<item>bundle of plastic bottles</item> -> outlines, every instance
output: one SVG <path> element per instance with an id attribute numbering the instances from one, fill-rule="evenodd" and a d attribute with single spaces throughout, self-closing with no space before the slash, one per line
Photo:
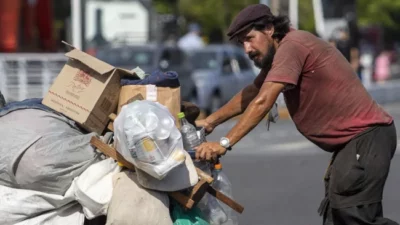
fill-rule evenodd
<path id="1" fill-rule="evenodd" d="M 206 194 L 203 198 L 198 205 L 206 220 L 209 221 L 210 225 L 238 225 L 238 220 L 237 216 L 233 210 L 228 206 L 218 200 L 214 197 L 208 194 Z M 196 166 L 206 172 L 211 173 L 214 179 L 212 186 L 216 189 L 224 194 L 232 199 L 232 185 L 227 176 L 222 169 L 222 163 L 218 162 L 215 164 L 204 162 L 197 162 Z M 193 157 L 194 152 L 194 148 L 201 144 L 205 139 L 199 129 L 196 129 L 196 127 L 188 122 L 185 118 L 184 113 L 179 113 L 178 118 L 180 119 L 181 127 L 181 132 L 184 149 L 189 152 Z M 213 164 L 213 168 L 209 168 L 212 166 Z"/>

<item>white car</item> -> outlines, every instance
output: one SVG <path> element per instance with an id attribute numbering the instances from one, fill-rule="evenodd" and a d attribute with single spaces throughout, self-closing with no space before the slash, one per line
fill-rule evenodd
<path id="1" fill-rule="evenodd" d="M 191 61 L 194 71 L 193 69 L 192 77 L 196 87 L 193 93 L 192 99 L 191 101 L 195 103 L 209 114 L 215 111 L 232 98 L 237 93 L 246 86 L 254 81 L 256 75 L 256 71 L 252 62 L 245 53 L 243 49 L 233 45 L 225 44 L 220 45 L 209 45 L 204 48 L 191 52 Z"/>

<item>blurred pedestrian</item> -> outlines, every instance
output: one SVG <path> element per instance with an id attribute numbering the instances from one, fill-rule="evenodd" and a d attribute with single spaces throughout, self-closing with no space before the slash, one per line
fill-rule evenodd
<path id="1" fill-rule="evenodd" d="M 201 29 L 199 25 L 195 23 L 193 23 L 189 25 L 189 32 L 179 39 L 178 44 L 178 46 L 182 49 L 186 51 L 190 51 L 196 49 L 202 48 L 206 45 L 205 44 L 200 35 Z"/>
<path id="2" fill-rule="evenodd" d="M 391 64 L 393 61 L 393 55 L 394 57 L 393 50 L 391 50 L 386 48 L 378 55 L 375 61 L 375 80 L 379 83 L 383 83 L 391 78 Z"/>
<path id="3" fill-rule="evenodd" d="M 334 38 L 331 38 L 330 43 L 332 43 L 342 54 L 350 63 L 352 67 L 359 77 L 361 78 L 361 71 L 360 62 L 359 51 L 358 46 L 354 46 L 350 39 L 350 34 L 349 32 L 346 28 L 340 27 L 334 30 Z"/>
<path id="4" fill-rule="evenodd" d="M 350 39 L 349 34 L 345 28 L 340 27 L 334 30 L 334 32 L 333 36 L 334 36 L 331 40 L 333 41 L 334 45 L 343 55 L 350 63 L 351 59 L 351 50 Z"/>
<path id="5" fill-rule="evenodd" d="M 398 224 L 383 217 L 382 196 L 391 161 L 397 146 L 397 137 L 393 118 L 374 101 L 363 86 L 350 64 L 333 46 L 310 33 L 290 28 L 289 18 L 282 16 L 274 16 L 266 5 L 257 4 L 246 7 L 238 14 L 230 26 L 227 36 L 243 45 L 244 49 L 255 65 L 262 69 L 256 79 L 221 108 L 203 120 L 197 121 L 197 126 L 204 126 L 209 134 L 216 126 L 239 114 L 243 114 L 235 126 L 219 142 L 206 142 L 196 148 L 196 158 L 203 160 L 212 160 L 226 153 L 258 124 L 264 118 L 276 101 L 279 94 L 283 92 L 289 113 L 299 132 L 322 149 L 333 154 L 332 159 L 325 176 L 326 195 L 320 206 L 319 211 L 325 225 L 332 224 L 337 225 Z"/>

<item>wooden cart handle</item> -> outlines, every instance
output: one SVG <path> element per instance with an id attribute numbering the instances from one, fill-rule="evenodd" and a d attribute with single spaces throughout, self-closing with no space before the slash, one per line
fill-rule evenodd
<path id="1" fill-rule="evenodd" d="M 213 178 L 198 168 L 196 167 L 197 174 L 201 179 L 198 184 L 194 187 L 194 191 L 189 198 L 180 192 L 168 192 L 168 194 L 186 208 L 191 209 L 195 203 L 201 199 L 205 192 L 209 193 L 230 207 L 237 212 L 242 213 L 245 208 L 227 196 L 223 194 L 211 186 L 209 185 L 213 182 Z M 106 155 L 123 164 L 127 168 L 135 172 L 135 166 L 124 158 L 120 153 L 113 148 L 103 142 L 97 137 L 92 137 L 90 143 Z"/>

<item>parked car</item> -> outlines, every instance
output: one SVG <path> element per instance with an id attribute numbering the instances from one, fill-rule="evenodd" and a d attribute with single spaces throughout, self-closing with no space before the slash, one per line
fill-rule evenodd
<path id="1" fill-rule="evenodd" d="M 175 71 L 178 73 L 181 86 L 181 96 L 182 100 L 189 101 L 192 99 L 193 93 L 195 86 L 191 76 L 192 70 L 190 59 L 186 53 L 177 47 L 173 46 L 168 46 L 156 44 L 145 44 L 147 45 L 111 47 L 107 47 L 97 50 L 96 55 L 97 58 L 106 62 L 114 66 L 130 70 L 138 66 L 147 73 L 150 73 L 157 69 L 164 71 Z"/>
<path id="2" fill-rule="evenodd" d="M 246 86 L 254 81 L 256 75 L 253 64 L 242 49 L 233 45 L 225 44 L 220 45 L 209 45 L 202 49 L 192 52 L 191 56 L 193 68 L 193 72 L 192 77 L 196 86 L 196 90 L 194 98 L 192 100 L 201 108 L 205 110 L 208 114 L 214 112 L 233 97 L 237 93 Z"/>

